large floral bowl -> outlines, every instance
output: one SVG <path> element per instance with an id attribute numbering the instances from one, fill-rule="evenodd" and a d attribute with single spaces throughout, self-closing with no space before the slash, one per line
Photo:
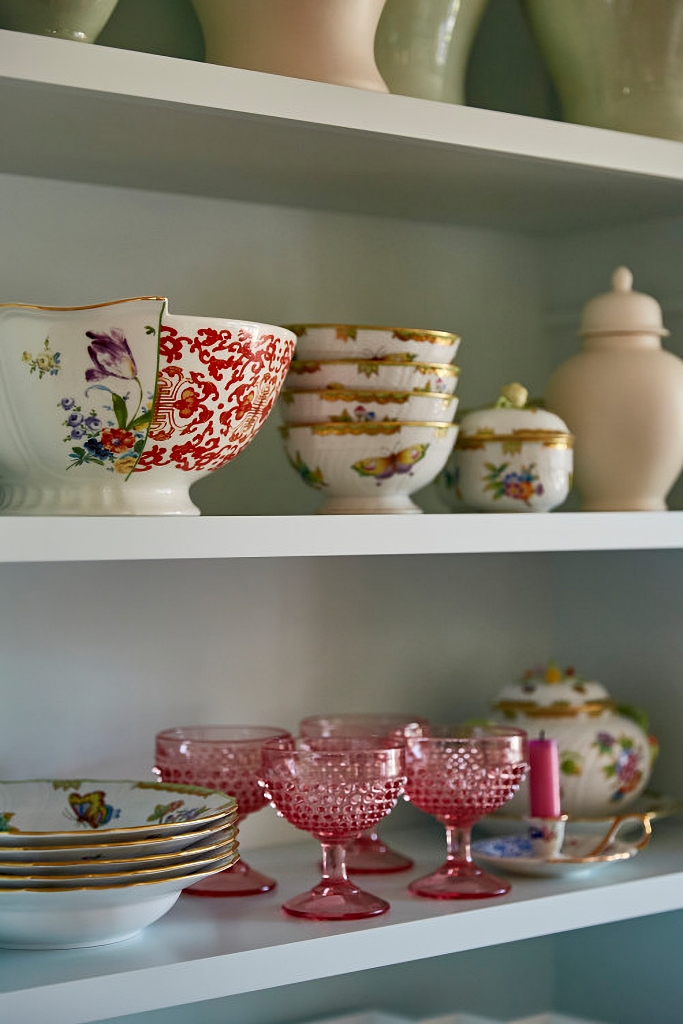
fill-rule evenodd
<path id="1" fill-rule="evenodd" d="M 455 358 L 460 342 L 460 336 L 446 331 L 372 326 L 327 324 L 296 324 L 287 326 L 297 335 L 296 360 L 326 360 L 351 358 L 366 360 L 395 360 L 449 363 Z"/>
<path id="2" fill-rule="evenodd" d="M 291 365 L 284 386 L 293 390 L 306 390 L 362 388 L 385 391 L 420 391 L 452 395 L 456 390 L 460 371 L 459 367 L 452 364 L 409 361 L 397 357 L 392 359 L 344 359 L 314 360 L 294 359 Z"/>
<path id="3" fill-rule="evenodd" d="M 0 305 L 0 512 L 13 515 L 68 514 L 199 514 L 188 493 L 192 483 L 229 462 L 248 445 L 270 412 L 286 376 L 294 348 L 295 334 L 280 328 L 248 321 L 170 315 L 165 297 L 145 297 L 74 308 Z"/>
<path id="4" fill-rule="evenodd" d="M 452 423 L 460 400 L 455 396 L 425 392 L 342 389 L 304 390 L 299 391 L 283 388 L 280 395 L 280 412 L 285 423 L 368 422 L 388 420 L 399 421 Z"/>
<path id="5" fill-rule="evenodd" d="M 235 798 L 218 791 L 199 787 L 128 780 L 81 780 L 35 780 L 0 782 L 0 854 L 3 847 L 35 846 L 83 843 L 91 846 L 97 838 L 104 845 L 120 840 L 136 840 L 194 832 L 199 824 L 224 826 L 238 808 Z"/>
<path id="6" fill-rule="evenodd" d="M 319 513 L 417 513 L 422 511 L 409 496 L 428 485 L 443 467 L 456 441 L 459 426 L 453 424 L 383 421 L 371 423 L 334 423 L 287 425 L 280 428 L 289 462 L 307 484 L 320 492 L 326 499 Z"/>

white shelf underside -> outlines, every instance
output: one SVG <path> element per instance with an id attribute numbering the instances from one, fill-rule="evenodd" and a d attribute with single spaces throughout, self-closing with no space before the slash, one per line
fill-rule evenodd
<path id="1" fill-rule="evenodd" d="M 498 112 L 342 87 L 98 46 L 77 46 L 67 41 L 0 31 L 0 172 L 253 201 L 545 232 L 682 213 L 683 144 Z"/>
<path id="2" fill-rule="evenodd" d="M 42 562 L 277 557 L 566 551 L 675 549 L 683 547 L 683 511 L 653 513 L 454 514 L 335 516 L 133 517 L 0 517 L 0 562 Z"/>
<path id="3" fill-rule="evenodd" d="M 316 844 L 312 841 L 258 852 L 258 867 L 278 877 L 278 889 L 262 897 L 226 901 L 183 897 L 166 917 L 129 942 L 85 950 L 40 952 L 3 951 L 0 961 L 0 1016 L 7 1021 L 49 1020 L 51 1024 L 82 1024 L 100 1019 L 105 1006 L 110 1017 L 280 986 L 664 912 L 683 907 L 683 851 L 680 824 L 660 823 L 649 847 L 632 861 L 611 865 L 592 876 L 567 880 L 513 877 L 511 895 L 483 903 L 432 901 L 412 897 L 405 891 L 408 880 L 435 867 L 444 856 L 439 834 L 391 836 L 395 845 L 415 857 L 416 867 L 405 875 L 367 878 L 360 884 L 389 900 L 392 910 L 380 919 L 338 925 L 296 921 L 281 914 L 281 901 L 311 886 L 316 880 Z"/>

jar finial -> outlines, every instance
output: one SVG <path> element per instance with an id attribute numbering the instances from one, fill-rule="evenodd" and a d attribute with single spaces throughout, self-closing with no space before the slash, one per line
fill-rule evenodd
<path id="1" fill-rule="evenodd" d="M 622 293 L 632 292 L 633 283 L 633 274 L 630 269 L 625 266 L 620 266 L 612 273 L 612 282 L 613 290 Z"/>

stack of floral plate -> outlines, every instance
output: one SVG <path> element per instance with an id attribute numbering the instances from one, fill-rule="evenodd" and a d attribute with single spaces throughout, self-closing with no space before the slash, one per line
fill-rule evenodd
<path id="1" fill-rule="evenodd" d="M 211 789 L 162 783 L 82 779 L 0 782 L 0 946 L 14 948 L 63 948 L 104 944 L 128 938 L 168 912 L 184 888 L 235 863 L 239 859 L 237 836 L 237 804 L 235 798 Z"/>
<path id="2" fill-rule="evenodd" d="M 328 498 L 320 511 L 330 513 L 417 512 L 421 510 L 408 496 L 431 482 L 443 467 L 457 439 L 458 427 L 453 423 L 458 403 L 455 393 L 459 371 L 453 363 L 460 341 L 457 335 L 442 331 L 339 325 L 305 325 L 289 326 L 297 336 L 295 355 L 279 399 L 284 424 L 281 429 L 289 462 L 307 484 Z"/>

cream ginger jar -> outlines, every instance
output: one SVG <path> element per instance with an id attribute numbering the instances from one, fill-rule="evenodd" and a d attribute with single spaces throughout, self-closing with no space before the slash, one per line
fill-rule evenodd
<path id="1" fill-rule="evenodd" d="M 527 731 L 532 738 L 543 732 L 546 737 L 556 739 L 559 745 L 562 812 L 573 817 L 598 817 L 619 815 L 645 789 L 658 748 L 655 738 L 648 735 L 644 714 L 634 709 L 617 706 L 603 685 L 568 668 L 563 671 L 554 665 L 528 670 L 521 679 L 504 687 L 493 706 L 498 718 Z M 527 813 L 528 790 L 522 787 L 509 806 L 521 815 Z"/>
<path id="2" fill-rule="evenodd" d="M 662 324 L 661 308 L 653 297 L 632 290 L 633 276 L 626 267 L 619 267 L 612 276 L 612 291 L 589 300 L 584 309 L 580 332 L 583 338 L 583 350 L 564 363 L 552 376 L 546 388 L 547 407 L 565 419 L 575 436 L 574 473 L 583 511 L 666 510 L 666 496 L 683 468 L 683 361 L 661 347 L 661 338 L 669 334 Z"/>

